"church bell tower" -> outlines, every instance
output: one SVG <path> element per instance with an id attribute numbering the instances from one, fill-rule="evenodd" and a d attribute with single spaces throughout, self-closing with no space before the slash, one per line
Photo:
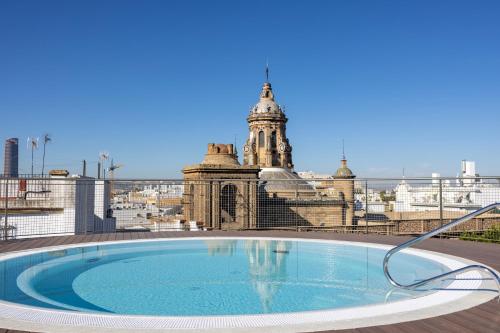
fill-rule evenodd
<path id="1" fill-rule="evenodd" d="M 244 165 L 257 166 L 261 168 L 275 168 L 293 169 L 292 156 L 292 148 L 286 136 L 286 127 L 287 119 L 282 109 L 275 101 L 271 85 L 268 81 L 268 70 L 266 67 L 266 81 L 263 86 L 260 95 L 259 101 L 251 110 L 247 119 L 249 126 L 249 137 L 244 147 Z"/>

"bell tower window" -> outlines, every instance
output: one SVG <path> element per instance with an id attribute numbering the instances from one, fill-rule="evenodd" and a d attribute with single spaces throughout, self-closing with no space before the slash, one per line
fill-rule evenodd
<path id="1" fill-rule="evenodd" d="M 276 131 L 273 131 L 271 134 L 271 148 L 276 149 L 277 145 L 277 142 Z"/>
<path id="2" fill-rule="evenodd" d="M 258 140 L 259 148 L 264 148 L 265 146 L 265 136 L 264 131 L 261 130 L 258 135 Z"/>

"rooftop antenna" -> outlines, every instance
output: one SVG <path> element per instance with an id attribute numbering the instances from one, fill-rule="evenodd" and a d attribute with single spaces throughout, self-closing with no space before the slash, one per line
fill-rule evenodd
<path id="1" fill-rule="evenodd" d="M 101 151 L 99 154 L 99 169 L 102 167 L 103 178 L 105 178 L 105 171 L 106 171 L 105 167 L 104 162 L 109 159 L 109 153 L 105 152 L 106 151 Z"/>
<path id="2" fill-rule="evenodd" d="M 43 149 L 42 166 L 42 178 L 44 174 L 45 163 L 46 147 L 47 143 L 48 143 L 53 140 L 52 139 L 51 136 L 47 133 L 48 134 L 44 134 L 43 141 Z"/>
<path id="3" fill-rule="evenodd" d="M 108 169 L 110 177 L 110 196 L 113 196 L 114 177 L 114 173 L 116 169 L 123 167 L 123 164 L 115 164 L 113 159 L 111 159 L 111 161 L 110 165 Z"/>
<path id="4" fill-rule="evenodd" d="M 31 175 L 33 178 L 34 172 L 34 150 L 38 149 L 38 146 L 39 138 L 29 137 L 27 139 L 27 148 L 30 149 L 31 149 Z"/>

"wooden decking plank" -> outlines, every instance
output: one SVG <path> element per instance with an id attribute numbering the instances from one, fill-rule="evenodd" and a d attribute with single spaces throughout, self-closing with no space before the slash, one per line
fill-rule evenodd
<path id="1" fill-rule="evenodd" d="M 448 317 L 452 320 L 462 324 L 462 326 L 466 327 L 470 327 L 471 323 L 475 327 L 481 327 L 481 331 L 485 333 L 491 332 L 492 333 L 498 333 L 500 330 L 500 328 L 493 318 L 491 320 L 487 320 L 477 315 L 471 311 L 461 311 L 458 313 L 449 314 Z"/>
<path id="2" fill-rule="evenodd" d="M 495 310 L 495 304 L 490 304 L 491 310 L 489 307 L 481 306 L 475 307 L 467 310 L 467 312 L 484 319 L 485 320 L 491 320 L 496 323 L 500 326 L 500 305 L 498 305 Z"/>
<path id="3" fill-rule="evenodd" d="M 450 332 L 473 333 L 477 333 L 476 331 L 460 325 L 445 318 L 445 316 L 438 316 L 440 317 L 435 317 L 417 321 L 415 323 L 420 327 L 422 327 L 422 332 Z"/>
<path id="4" fill-rule="evenodd" d="M 419 324 L 418 326 L 418 322 L 414 322 L 410 323 L 406 322 L 402 323 L 390 325 L 385 325 L 385 327 L 392 329 L 393 333 L 395 330 L 402 333 L 421 333 L 422 331 L 422 326 L 421 328 Z"/>
<path id="5" fill-rule="evenodd" d="M 482 314 L 483 312 L 486 317 L 488 315 L 493 316 L 491 315 L 496 316 L 495 318 L 499 320 L 500 320 L 500 304 L 499 304 L 495 301 L 493 301 L 486 304 L 480 305 L 480 310 Z M 473 309 L 468 309 L 471 311 L 475 309 L 476 308 L 471 308 Z"/>

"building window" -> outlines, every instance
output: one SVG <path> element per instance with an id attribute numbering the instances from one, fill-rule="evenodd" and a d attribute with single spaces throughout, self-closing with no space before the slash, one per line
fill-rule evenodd
<path id="1" fill-rule="evenodd" d="M 265 136 L 264 131 L 260 131 L 258 135 L 258 138 L 259 148 L 264 148 L 265 146 Z"/>
<path id="2" fill-rule="evenodd" d="M 271 148 L 276 149 L 277 145 L 276 131 L 273 131 L 271 135 Z"/>
<path id="3" fill-rule="evenodd" d="M 237 189 L 235 185 L 229 184 L 223 187 L 221 191 L 220 203 L 221 215 L 221 223 L 229 223 L 236 222 L 236 217 Z"/>

